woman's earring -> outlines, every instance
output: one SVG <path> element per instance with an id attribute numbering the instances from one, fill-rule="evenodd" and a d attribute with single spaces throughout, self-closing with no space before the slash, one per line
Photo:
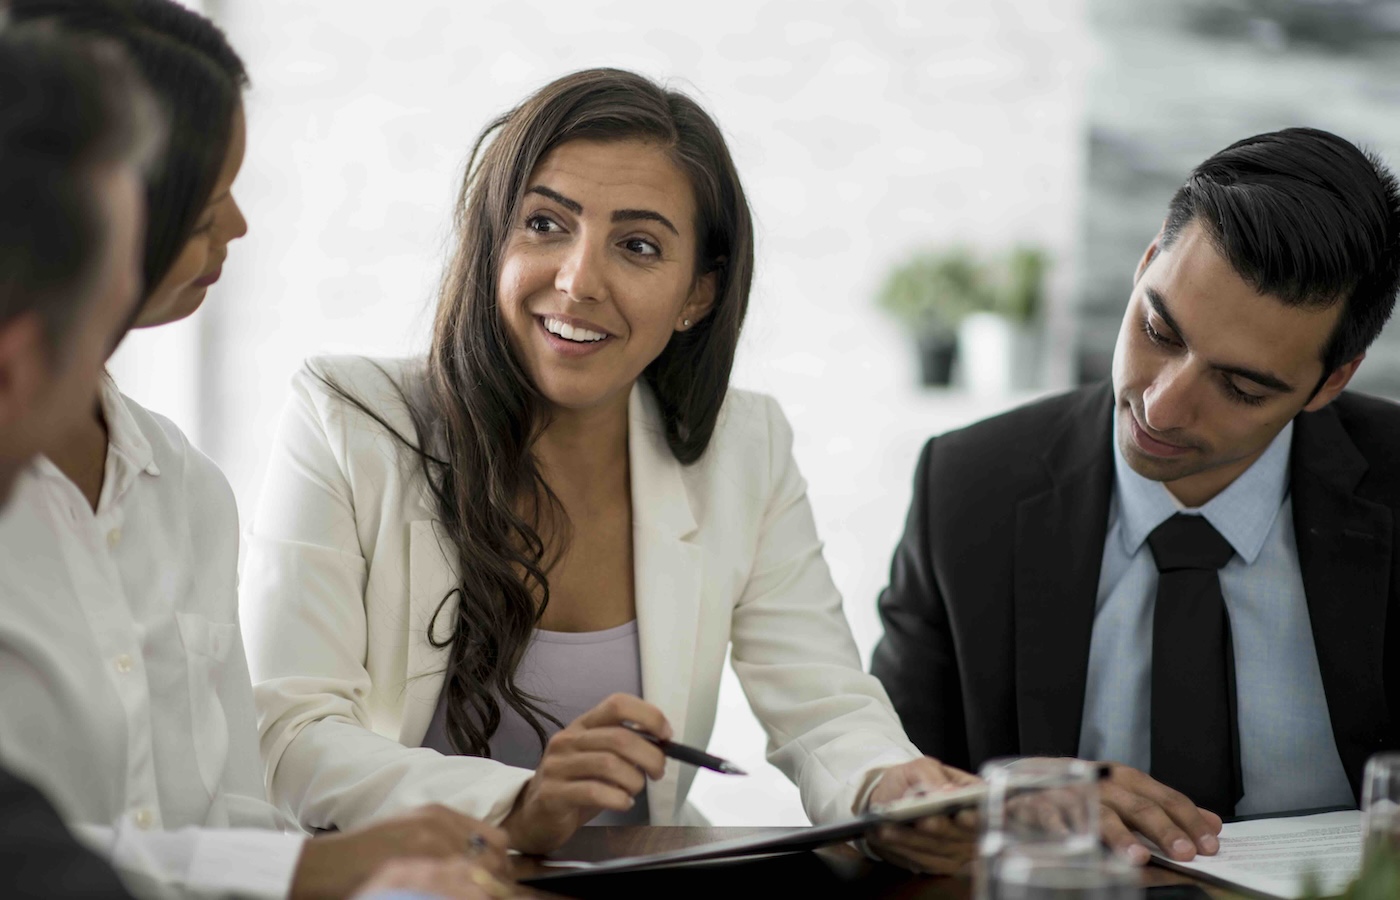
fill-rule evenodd
<path id="1" fill-rule="evenodd" d="M 683 320 L 683 325 L 685 328 L 689 328 L 691 326 L 691 322 L 688 318 Z"/>

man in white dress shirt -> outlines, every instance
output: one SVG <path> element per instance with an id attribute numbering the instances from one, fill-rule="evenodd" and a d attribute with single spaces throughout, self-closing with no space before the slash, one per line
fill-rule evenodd
<path id="1" fill-rule="evenodd" d="M 0 242 L 0 508 L 4 508 L 19 472 L 48 440 L 65 429 L 95 385 L 105 359 L 135 308 L 139 286 L 142 168 L 151 155 L 159 116 L 129 66 L 111 49 L 30 30 L 0 32 Z M 0 769 L 0 862 L 7 896 L 38 897 L 71 896 L 124 897 L 126 892 L 111 867 L 74 840 L 54 809 L 35 788 Z"/>
<path id="2" fill-rule="evenodd" d="M 103 363 L 133 318 L 141 291 L 144 173 L 162 131 L 154 104 L 117 50 L 43 28 L 27 26 L 0 31 L 0 395 L 0 733 L 0 856 L 5 896 L 124 896 L 112 869 L 79 846 L 29 780 L 40 786 L 78 833 L 115 863 L 130 888 L 143 895 L 345 896 L 386 860 L 410 858 L 379 873 L 370 886 L 428 888 L 444 895 L 480 898 L 500 883 L 459 858 L 464 852 L 498 865 L 499 835 L 451 811 L 431 807 L 356 833 L 316 839 L 281 831 L 282 819 L 265 800 L 247 673 L 235 613 L 236 512 L 222 475 L 173 428 L 105 386 L 101 402 L 112 440 L 97 510 L 48 461 L 30 462 L 89 414 Z M 412 857 L 458 857 L 439 865 Z"/>

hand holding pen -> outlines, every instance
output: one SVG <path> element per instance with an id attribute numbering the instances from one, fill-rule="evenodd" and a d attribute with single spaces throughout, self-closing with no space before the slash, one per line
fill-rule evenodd
<path id="1" fill-rule="evenodd" d="M 688 764 L 707 769 L 723 774 L 736 775 L 748 775 L 745 771 L 723 758 L 711 755 L 701 750 L 658 737 L 649 733 L 639 723 L 623 720 L 622 725 L 638 734 L 661 750 L 665 756 Z"/>
<path id="2" fill-rule="evenodd" d="M 605 810 L 624 812 L 633 808 L 648 779 L 657 780 L 665 774 L 666 756 L 651 738 L 670 739 L 672 730 L 663 713 L 654 705 L 632 695 L 613 694 L 550 738 L 532 778 L 525 784 L 501 827 L 510 835 L 512 847 L 526 853 L 545 854 L 563 844 L 577 829 Z M 631 723 L 646 731 L 646 737 L 623 723 Z"/>

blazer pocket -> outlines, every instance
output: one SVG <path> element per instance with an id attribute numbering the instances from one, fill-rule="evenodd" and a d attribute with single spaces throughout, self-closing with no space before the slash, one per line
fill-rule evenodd
<path id="1" fill-rule="evenodd" d="M 211 622 L 205 616 L 177 611 L 176 616 L 182 643 L 186 652 L 189 698 L 195 757 L 202 780 L 211 799 L 217 795 L 228 760 L 229 740 L 227 717 L 218 692 L 230 652 L 238 643 L 239 633 L 237 624 Z"/>

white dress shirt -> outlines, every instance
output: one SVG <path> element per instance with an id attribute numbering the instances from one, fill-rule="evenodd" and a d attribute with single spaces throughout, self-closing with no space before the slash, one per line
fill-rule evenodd
<path id="1" fill-rule="evenodd" d="M 0 760 L 44 791 L 74 828 L 107 855 L 135 892 L 155 896 L 226 895 L 279 897 L 286 895 L 305 835 L 281 831 L 284 820 L 266 800 L 249 676 L 237 616 L 238 525 L 234 497 L 218 468 L 192 446 L 173 424 L 121 396 L 109 380 L 101 398 L 110 435 L 104 481 L 96 513 L 76 486 L 44 458 L 22 476 L 0 528 Z"/>

